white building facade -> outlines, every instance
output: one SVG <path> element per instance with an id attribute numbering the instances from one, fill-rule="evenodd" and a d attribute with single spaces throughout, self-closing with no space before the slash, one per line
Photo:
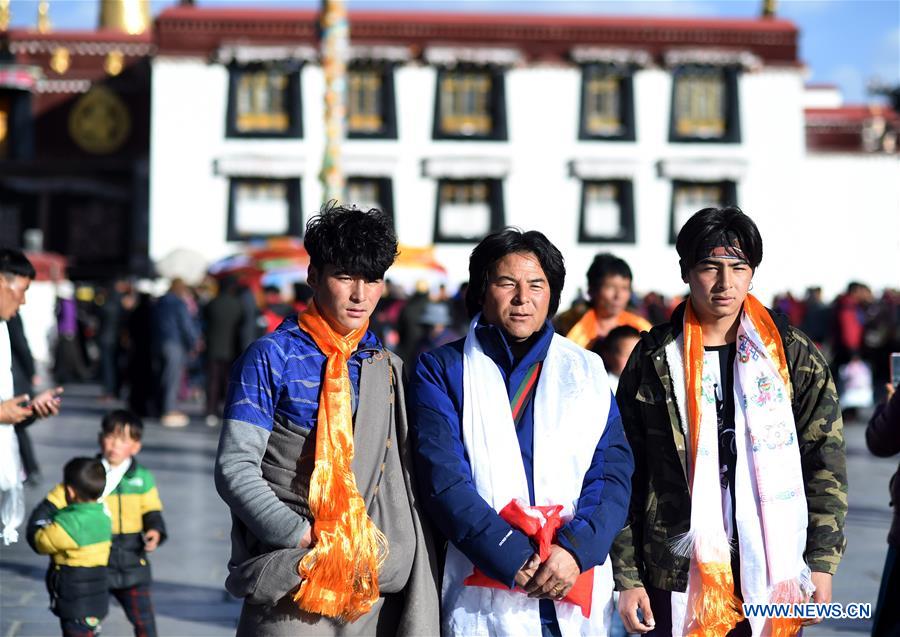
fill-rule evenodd
<path id="1" fill-rule="evenodd" d="M 564 305 L 584 286 L 584 273 L 596 253 L 610 250 L 632 264 L 636 290 L 682 293 L 673 237 L 687 216 L 704 206 L 737 203 L 758 223 L 767 249 L 754 289 L 765 299 L 777 291 L 819 284 L 831 295 L 855 278 L 879 287 L 896 285 L 900 235 L 900 184 L 896 154 L 808 153 L 804 109 L 804 68 L 797 55 L 797 27 L 784 20 L 698 20 L 365 13 L 350 15 L 352 54 L 348 86 L 350 139 L 343 146 L 343 167 L 349 179 L 347 202 L 382 207 L 392 215 L 402 245 L 433 246 L 453 282 L 466 280 L 469 252 L 484 233 L 508 225 L 542 231 L 564 252 L 568 273 Z M 301 233 L 304 222 L 320 208 L 323 190 L 318 180 L 324 149 L 324 76 L 315 48 L 316 16 L 311 12 L 175 7 L 162 13 L 156 24 L 158 52 L 153 61 L 151 144 L 150 253 L 156 259 L 179 247 L 191 247 L 212 260 L 237 251 L 247 238 Z M 884 254 L 894 260 L 894 268 L 884 268 Z"/>

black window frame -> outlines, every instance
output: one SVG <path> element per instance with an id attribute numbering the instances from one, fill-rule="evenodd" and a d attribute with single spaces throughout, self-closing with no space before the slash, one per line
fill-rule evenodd
<path id="1" fill-rule="evenodd" d="M 302 217 L 302 179 L 298 177 L 283 178 L 250 176 L 230 176 L 229 181 L 229 190 L 226 241 L 245 241 L 285 236 L 301 238 L 304 227 Z M 281 182 L 287 186 L 288 209 L 288 228 L 284 234 L 254 234 L 250 235 L 238 234 L 236 226 L 236 195 L 238 186 L 242 184 L 270 184 L 274 182 Z"/>
<path id="2" fill-rule="evenodd" d="M 394 225 L 394 213 L 393 180 L 389 177 L 368 177 L 357 175 L 347 176 L 346 182 L 348 189 L 351 182 L 377 182 L 379 195 L 379 208 L 388 218 L 392 226 Z M 348 201 L 352 206 L 356 202 Z"/>
<path id="3" fill-rule="evenodd" d="M 245 64 L 231 63 L 228 67 L 229 77 L 228 100 L 226 112 L 226 138 L 233 139 L 303 139 L 303 115 L 301 81 L 302 63 L 294 61 L 286 62 L 268 63 L 256 62 Z M 278 69 L 286 74 L 288 82 L 286 92 L 286 107 L 289 119 L 289 125 L 285 131 L 239 131 L 236 124 L 237 108 L 236 102 L 240 77 L 244 74 L 273 69 Z"/>
<path id="4" fill-rule="evenodd" d="M 505 88 L 505 68 L 495 65 L 483 65 L 466 63 L 450 67 L 442 66 L 437 68 L 437 77 L 434 102 L 432 136 L 433 140 L 472 141 L 508 141 Z M 491 105 L 492 131 L 488 134 L 468 135 L 444 132 L 441 126 L 441 89 L 442 81 L 448 73 L 476 71 L 489 73 L 491 78 Z"/>
<path id="5" fill-rule="evenodd" d="M 718 203 L 718 207 L 732 206 L 737 206 L 737 181 L 725 179 L 721 180 L 697 180 L 675 179 L 672 182 L 672 187 L 670 201 L 669 226 L 669 245 L 675 245 L 678 233 L 681 228 L 675 229 L 675 199 L 678 188 L 684 186 L 694 186 L 698 185 L 707 186 L 719 186 L 722 190 L 722 200 Z"/>
<path id="6" fill-rule="evenodd" d="M 581 203 L 580 208 L 578 242 L 594 244 L 599 243 L 632 244 L 636 243 L 636 233 L 634 199 L 634 187 L 631 179 L 582 179 Z M 620 213 L 620 224 L 625 230 L 624 235 L 617 237 L 605 237 L 589 235 L 585 229 L 587 194 L 588 186 L 612 184 L 616 186 Z"/>
<path id="7" fill-rule="evenodd" d="M 633 68 L 614 64 L 602 63 L 589 63 L 581 65 L 581 87 L 579 112 L 579 140 L 592 141 L 619 141 L 632 142 L 636 140 L 636 128 L 634 98 Z M 611 75 L 619 76 L 619 115 L 623 129 L 622 133 L 615 135 L 607 135 L 592 133 L 588 130 L 586 118 L 587 117 L 586 102 L 588 75 L 591 69 L 607 71 Z"/>
<path id="8" fill-rule="evenodd" d="M 394 80 L 394 71 L 396 66 L 395 62 L 365 60 L 367 61 L 353 61 L 348 66 L 348 92 L 347 115 L 347 139 L 398 139 L 398 132 L 396 110 L 396 98 Z M 349 73 L 353 70 L 360 68 L 380 71 L 382 76 L 381 97 L 382 127 L 379 131 L 369 132 L 356 132 L 351 130 L 350 125 L 349 102 Z"/>
<path id="9" fill-rule="evenodd" d="M 432 238 L 433 244 L 477 244 L 483 237 L 477 238 L 455 237 L 442 235 L 440 230 L 441 204 L 441 193 L 443 185 L 447 183 L 468 183 L 485 182 L 489 187 L 488 199 L 490 206 L 490 216 L 488 233 L 500 230 L 506 225 L 505 219 L 504 198 L 503 192 L 504 180 L 499 178 L 439 178 L 437 184 L 437 191 Z"/>
<path id="10" fill-rule="evenodd" d="M 719 137 L 704 137 L 682 136 L 677 133 L 676 118 L 676 94 L 678 77 L 698 68 L 711 68 L 711 65 L 695 64 L 687 64 L 676 67 L 672 72 L 672 85 L 670 93 L 669 141 L 673 143 L 714 144 L 736 144 L 741 143 L 739 80 L 741 70 L 739 66 L 732 65 L 712 68 L 721 68 L 723 73 L 724 86 L 726 93 L 725 133 Z"/>

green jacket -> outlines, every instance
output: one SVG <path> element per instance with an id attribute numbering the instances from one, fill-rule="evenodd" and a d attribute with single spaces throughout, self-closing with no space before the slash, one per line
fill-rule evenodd
<path id="1" fill-rule="evenodd" d="M 649 585 L 668 591 L 686 591 L 690 560 L 673 554 L 668 547 L 668 540 L 689 531 L 691 504 L 687 476 L 686 446 L 664 349 L 682 332 L 684 309 L 683 304 L 675 310 L 671 321 L 642 334 L 621 376 L 616 396 L 626 434 L 635 458 L 631 503 L 626 525 L 618 535 L 610 552 L 617 591 Z M 835 574 L 845 546 L 843 529 L 847 508 L 847 478 L 841 412 L 836 391 L 828 365 L 814 343 L 799 330 L 789 325 L 785 317 L 770 310 L 784 344 L 790 374 L 792 406 L 798 435 L 809 516 L 805 559 L 812 571 Z"/>

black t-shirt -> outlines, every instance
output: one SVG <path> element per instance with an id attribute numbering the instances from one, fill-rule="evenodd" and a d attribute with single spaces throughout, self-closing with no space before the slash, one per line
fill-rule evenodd
<path id="1" fill-rule="evenodd" d="M 705 347 L 704 382 L 715 399 L 717 417 L 719 448 L 720 485 L 723 491 L 723 506 L 726 522 L 729 526 L 729 537 L 733 536 L 734 522 L 734 484 L 737 453 L 736 446 L 734 416 L 735 412 L 734 389 L 734 365 L 736 354 L 736 344 L 727 344 L 720 346 Z"/>
<path id="2" fill-rule="evenodd" d="M 715 399 L 717 417 L 719 448 L 720 485 L 722 490 L 723 515 L 729 540 L 736 546 L 738 540 L 735 516 L 735 476 L 737 455 L 735 427 L 734 370 L 737 346 L 733 343 L 720 346 L 705 347 L 704 370 L 704 387 Z M 739 552 L 735 550 L 732 554 L 732 570 L 736 594 L 741 597 L 739 556 Z"/>

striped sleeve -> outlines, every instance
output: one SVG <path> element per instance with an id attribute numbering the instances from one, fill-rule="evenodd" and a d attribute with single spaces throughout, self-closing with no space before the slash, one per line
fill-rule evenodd
<path id="1" fill-rule="evenodd" d="M 286 352 L 273 335 L 254 341 L 232 367 L 225 404 L 224 419 L 252 424 L 271 432 L 278 398 L 278 391 L 287 356 Z"/>

